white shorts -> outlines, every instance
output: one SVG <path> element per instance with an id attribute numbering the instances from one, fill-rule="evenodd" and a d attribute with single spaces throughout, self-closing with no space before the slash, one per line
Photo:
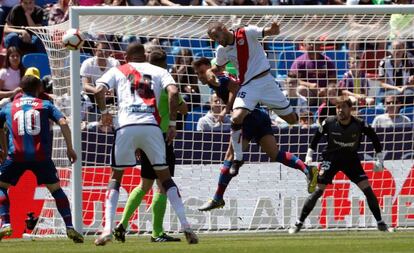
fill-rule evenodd
<path id="1" fill-rule="evenodd" d="M 116 130 L 114 137 L 114 143 L 111 155 L 111 166 L 117 169 L 122 169 L 126 167 L 132 167 L 137 165 L 137 161 L 135 152 L 138 148 L 145 152 L 151 164 L 155 170 L 165 169 L 167 166 L 166 162 L 165 145 L 161 129 L 157 126 L 153 125 L 141 125 L 138 124 L 134 125 L 126 125 Z"/>
<path id="2" fill-rule="evenodd" d="M 281 88 L 276 82 L 271 74 L 267 74 L 266 76 L 256 79 L 251 80 L 247 85 L 241 86 L 233 105 L 233 109 L 242 108 L 252 111 L 259 102 L 267 106 L 269 110 L 273 110 L 280 116 L 284 116 L 294 112 L 287 97 L 283 94 Z"/>

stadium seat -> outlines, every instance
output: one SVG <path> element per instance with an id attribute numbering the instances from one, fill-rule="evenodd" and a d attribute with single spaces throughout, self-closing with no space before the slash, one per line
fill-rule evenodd
<path id="1" fill-rule="evenodd" d="M 188 39 L 175 39 L 172 43 L 172 47 L 190 47 L 191 45 L 190 40 Z"/>
<path id="2" fill-rule="evenodd" d="M 87 59 L 91 57 L 93 57 L 89 54 L 80 54 L 80 62 L 81 64 Z"/>
<path id="3" fill-rule="evenodd" d="M 279 53 L 277 63 L 277 77 L 280 78 L 285 78 L 287 75 L 292 65 L 296 58 L 302 55 L 303 53 L 299 51 L 283 51 Z"/>
<path id="4" fill-rule="evenodd" d="M 42 78 L 46 75 L 50 75 L 51 71 L 47 54 L 37 53 L 30 53 L 25 55 L 24 55 L 22 59 L 22 63 L 25 68 L 34 67 L 38 68 L 39 69 L 41 78 Z"/>
<path id="5" fill-rule="evenodd" d="M 197 127 L 197 124 L 198 120 L 208 112 L 208 109 L 207 109 L 200 107 L 196 107 L 198 108 L 194 108 L 193 111 L 187 113 L 187 114 L 185 117 L 185 119 L 184 130 L 189 131 L 196 131 Z"/>
<path id="6" fill-rule="evenodd" d="M 402 114 L 408 117 L 413 123 L 414 119 L 414 106 L 408 106 L 406 107 L 405 107 L 400 110 L 400 114 Z"/>
<path id="7" fill-rule="evenodd" d="M 374 120 L 375 116 L 386 113 L 385 112 L 384 109 L 380 108 L 372 107 L 368 108 L 364 108 L 359 110 L 358 115 L 361 118 L 368 124 L 372 124 L 373 120 Z"/>
<path id="8" fill-rule="evenodd" d="M 327 56 L 332 60 L 335 62 L 335 66 L 336 66 L 338 80 L 342 79 L 341 78 L 348 69 L 348 52 L 346 51 L 339 50 L 337 51 L 326 51 L 325 54 Z"/>
<path id="9" fill-rule="evenodd" d="M 201 48 L 192 48 L 192 52 L 195 59 L 201 58 L 202 57 L 206 57 L 210 59 L 214 57 L 214 55 L 213 50 L 209 47 L 205 47 Z"/>
<path id="10" fill-rule="evenodd" d="M 43 8 L 45 6 L 49 4 L 54 4 L 58 2 L 57 0 L 35 0 L 35 4 L 38 5 L 38 6 Z"/>
<path id="11" fill-rule="evenodd" d="M 266 46 L 264 47 L 268 50 L 273 51 L 279 51 L 277 52 L 284 51 L 293 51 L 296 49 L 296 45 L 294 43 L 288 42 L 283 42 L 277 41 L 279 42 L 266 42 Z"/>

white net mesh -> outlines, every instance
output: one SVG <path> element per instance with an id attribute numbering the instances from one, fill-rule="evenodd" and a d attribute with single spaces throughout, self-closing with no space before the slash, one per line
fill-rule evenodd
<path id="1" fill-rule="evenodd" d="M 189 106 L 190 113 L 179 121 L 179 133 L 175 143 L 177 162 L 175 179 L 180 188 L 191 221 L 198 230 L 235 230 L 239 231 L 272 230 L 284 228 L 295 222 L 307 195 L 305 178 L 299 172 L 269 161 L 254 142 L 245 153 L 246 162 L 239 176 L 232 181 L 225 195 L 226 205 L 223 209 L 204 214 L 196 209 L 214 193 L 221 163 L 229 140 L 229 125 L 220 126 L 218 132 L 197 131 L 197 120 L 208 112 L 211 90 L 199 83 L 191 68 L 191 62 L 201 57 L 213 58 L 215 45 L 208 40 L 206 32 L 208 24 L 214 21 L 220 21 L 233 28 L 245 25 L 269 26 L 274 19 L 281 22 L 281 35 L 266 38 L 262 41 L 272 67 L 271 72 L 284 88 L 301 119 L 301 125 L 289 127 L 272 113 L 275 132 L 281 150 L 292 152 L 303 159 L 319 118 L 332 114 L 336 97 L 340 92 L 351 95 L 355 102 L 355 114 L 372 124 L 375 117 L 383 113 L 397 114 L 398 118 L 391 116 L 391 121 L 378 118 L 376 128 L 386 153 L 385 172 L 372 173 L 374 151 L 370 141 L 361 143 L 365 169 L 383 210 L 384 220 L 396 226 L 405 227 L 414 226 L 414 208 L 412 204 L 414 196 L 413 144 L 413 109 L 412 98 L 414 67 L 411 63 L 413 47 L 413 16 L 400 14 L 370 15 L 362 14 L 358 15 L 261 15 L 217 16 L 213 15 L 151 16 L 92 15 L 80 17 L 80 30 L 86 34 L 88 39 L 81 51 L 83 66 L 88 60 L 92 71 L 81 73 L 84 81 L 93 86 L 97 76 L 98 53 L 109 61 L 123 63 L 123 54 L 128 42 L 137 40 L 158 45 L 167 52 L 169 69 L 179 84 L 180 90 Z M 82 97 L 82 112 L 75 116 L 83 119 L 82 139 L 83 191 L 83 219 L 85 232 L 94 234 L 103 228 L 104 196 L 110 173 L 109 160 L 113 130 L 101 126 L 95 105 L 86 92 Z M 308 219 L 307 228 L 367 228 L 375 226 L 375 222 L 366 205 L 363 194 L 340 172 Z M 69 116 L 70 109 L 69 54 L 59 43 L 62 33 L 70 27 L 66 24 L 32 29 L 46 45 L 54 82 L 55 103 Z M 63 224 L 50 197 L 45 193 L 46 200 L 35 234 L 63 234 Z M 70 173 L 62 137 L 55 132 L 53 156 L 65 187 L 70 188 Z M 131 221 L 130 232 L 151 232 L 149 205 L 153 197 L 149 194 Z M 117 215 L 121 214 L 129 192 L 140 182 L 139 168 L 127 170 L 123 180 Z M 313 48 L 318 52 L 314 69 L 304 67 L 303 62 L 296 70 L 292 68 L 294 60 Z M 175 231 L 178 227 L 177 218 L 169 208 L 165 220 L 165 230 Z M 388 91 L 396 95 L 398 100 L 384 100 Z M 94 42 L 104 42 L 109 44 L 95 50 Z M 402 88 L 383 90 L 384 83 Z M 398 68 L 389 69 L 399 63 Z M 398 106 L 398 110 L 390 106 Z"/>

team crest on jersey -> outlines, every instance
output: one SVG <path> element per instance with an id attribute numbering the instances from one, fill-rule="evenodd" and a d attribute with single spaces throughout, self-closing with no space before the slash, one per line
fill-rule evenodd
<path id="1" fill-rule="evenodd" d="M 245 43 L 244 39 L 239 39 L 237 43 L 239 44 L 237 45 L 244 45 Z"/>

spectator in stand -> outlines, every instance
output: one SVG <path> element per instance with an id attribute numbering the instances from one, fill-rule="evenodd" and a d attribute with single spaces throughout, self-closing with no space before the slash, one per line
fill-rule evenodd
<path id="1" fill-rule="evenodd" d="M 0 99 L 12 97 L 21 91 L 21 88 L 19 87 L 21 79 L 25 73 L 25 69 L 21 62 L 21 54 L 19 50 L 15 47 L 8 47 L 6 55 L 4 62 L 4 66 L 0 71 Z"/>
<path id="2" fill-rule="evenodd" d="M 94 51 L 95 56 L 85 60 L 81 66 L 80 72 L 82 79 L 83 89 L 88 93 L 93 93 L 95 85 L 96 80 L 100 77 L 109 69 L 116 66 L 119 66 L 119 61 L 110 56 L 111 52 L 111 48 L 108 42 L 97 42 Z"/>
<path id="3" fill-rule="evenodd" d="M 210 105 L 211 109 L 207 112 L 207 114 L 200 118 L 197 124 L 197 131 L 220 131 L 229 132 L 230 130 L 231 121 L 229 116 L 227 114 L 224 118 L 223 123 L 219 121 L 219 116 L 225 106 L 224 102 L 218 97 L 216 93 L 213 93 L 210 98 Z"/>
<path id="4" fill-rule="evenodd" d="M 161 5 L 159 1 L 160 0 L 126 0 L 126 5 L 131 6 L 157 6 Z"/>
<path id="5" fill-rule="evenodd" d="M 190 107 L 190 111 L 192 111 L 194 107 L 199 107 L 201 99 L 198 84 L 198 79 L 196 75 L 192 66 L 193 58 L 191 50 L 187 48 L 182 48 L 179 53 L 176 57 L 176 61 L 170 72 L 176 82 L 179 86 L 180 93 L 182 94 L 184 99 Z"/>
<path id="6" fill-rule="evenodd" d="M 339 87 L 341 91 L 342 95 L 348 96 L 353 100 L 357 100 L 359 105 L 374 105 L 375 99 L 368 96 L 368 91 L 369 85 L 368 80 L 365 76 L 365 72 L 360 69 L 360 62 L 359 58 L 349 57 L 349 71 L 344 74 L 343 79 L 339 83 Z"/>
<path id="7" fill-rule="evenodd" d="M 325 97 L 327 84 L 336 84 L 336 71 L 334 62 L 328 57 L 323 54 L 323 42 L 326 39 L 321 37 L 318 42 L 310 41 L 309 39 L 305 41 L 304 45 L 305 53 L 297 58 L 292 65 L 288 76 L 294 77 L 299 79 L 298 93 L 307 98 L 311 106 L 317 105 L 319 97 Z"/>
<path id="8" fill-rule="evenodd" d="M 83 98 L 87 100 L 88 96 L 91 102 L 94 103 L 94 96 L 92 95 L 95 91 L 95 84 L 96 80 L 104 74 L 108 70 L 113 67 L 120 65 L 119 61 L 110 56 L 111 52 L 111 49 L 109 44 L 105 42 L 98 42 L 94 51 L 95 56 L 85 60 L 81 66 L 80 72 L 82 79 L 83 91 L 88 95 L 87 97 L 83 96 Z M 88 110 L 93 113 L 88 115 L 87 121 L 97 121 L 96 117 L 97 113 L 95 105 Z M 87 104 L 89 101 L 85 101 Z"/>
<path id="9" fill-rule="evenodd" d="M 99 6 L 104 4 L 106 2 L 103 0 L 72 0 L 72 5 L 81 6 Z"/>
<path id="10" fill-rule="evenodd" d="M 11 9 L 15 6 L 19 4 L 19 0 L 1 0 L 0 3 L 0 41 L 4 40 L 3 39 L 4 25 L 6 21 L 6 17 L 7 17 Z"/>
<path id="11" fill-rule="evenodd" d="M 391 54 L 383 59 L 380 63 L 379 70 L 379 78 L 381 82 L 381 89 L 378 97 L 383 98 L 388 95 L 393 95 L 402 96 L 405 98 L 401 101 L 405 104 L 412 104 L 414 96 L 414 66 L 413 57 L 407 52 L 405 43 L 395 39 L 392 43 L 392 47 Z"/>
<path id="12" fill-rule="evenodd" d="M 314 121 L 314 116 L 312 112 L 310 111 L 304 111 L 299 114 L 299 123 L 301 128 L 306 129 L 313 128 L 318 126 Z"/>
<path id="13" fill-rule="evenodd" d="M 285 86 L 286 90 L 285 95 L 289 98 L 290 104 L 294 109 L 297 114 L 298 115 L 299 115 L 303 112 L 309 110 L 308 106 L 308 102 L 307 99 L 298 92 L 298 79 L 293 77 L 288 76 L 285 82 Z"/>
<path id="14" fill-rule="evenodd" d="M 49 13 L 49 16 L 48 25 L 54 25 L 62 23 L 68 20 L 69 16 L 69 4 L 70 0 L 60 0 L 55 4 L 53 5 Z"/>
<path id="15" fill-rule="evenodd" d="M 399 113 L 400 109 L 400 104 L 396 96 L 394 95 L 390 95 L 385 98 L 385 103 L 386 113 L 381 115 L 377 115 L 374 119 L 371 126 L 376 127 L 386 128 L 391 127 L 412 127 L 412 123 L 410 119 L 406 116 Z"/>
<path id="16" fill-rule="evenodd" d="M 44 13 L 42 8 L 35 5 L 35 0 L 21 0 L 19 5 L 15 6 L 10 12 L 6 19 L 6 23 L 4 28 L 4 32 L 6 35 L 4 39 L 4 43 L 6 48 L 13 46 L 18 48 L 22 51 L 27 52 L 34 52 L 45 53 L 45 49 L 40 39 L 29 31 L 23 28 L 15 28 L 15 27 L 38 26 L 42 26 L 43 22 L 43 17 Z"/>
<path id="17" fill-rule="evenodd" d="M 332 84 L 328 86 L 327 91 L 327 95 L 326 100 L 322 103 L 318 109 L 318 121 L 320 125 L 328 116 L 335 116 L 336 114 L 336 101 L 339 94 L 339 90 L 336 86 L 335 84 Z"/>

